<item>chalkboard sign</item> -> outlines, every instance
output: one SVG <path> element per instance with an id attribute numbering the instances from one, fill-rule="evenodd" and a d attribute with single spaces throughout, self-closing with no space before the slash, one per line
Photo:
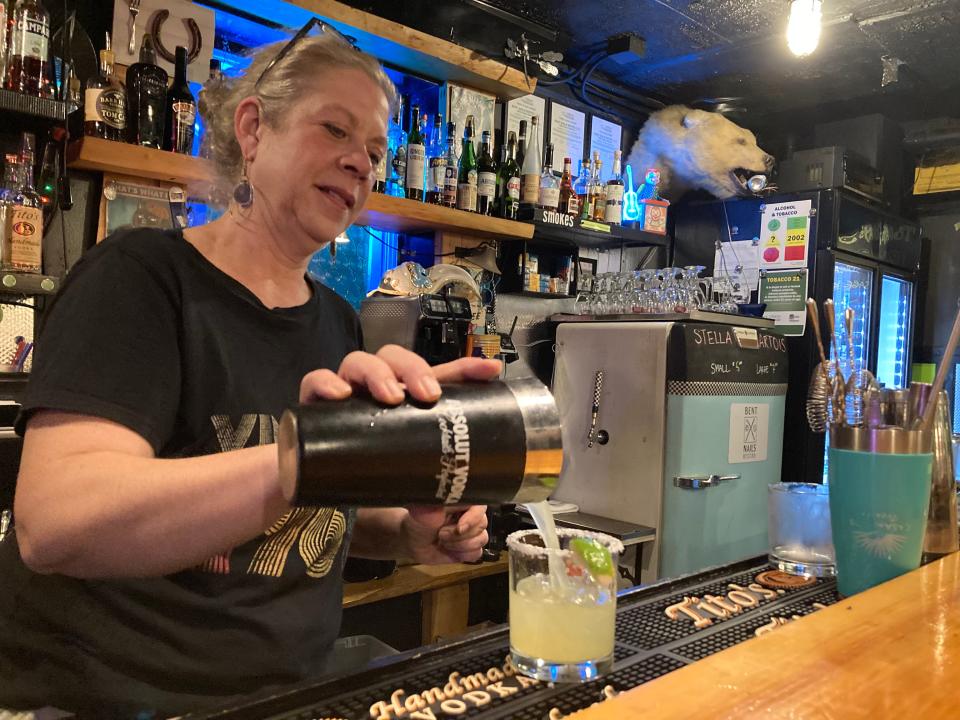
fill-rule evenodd
<path id="1" fill-rule="evenodd" d="M 676 323 L 671 330 L 668 358 L 668 381 L 782 384 L 788 381 L 788 352 L 785 338 L 768 330 L 704 323 Z"/>

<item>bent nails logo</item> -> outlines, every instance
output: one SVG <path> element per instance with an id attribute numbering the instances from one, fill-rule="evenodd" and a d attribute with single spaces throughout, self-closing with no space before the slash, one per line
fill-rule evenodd
<path id="1" fill-rule="evenodd" d="M 854 536 L 856 544 L 864 550 L 875 557 L 882 558 L 887 557 L 899 551 L 903 546 L 906 540 L 906 535 L 890 533 L 885 533 L 874 531 L 867 532 L 863 531 L 855 531 Z"/>

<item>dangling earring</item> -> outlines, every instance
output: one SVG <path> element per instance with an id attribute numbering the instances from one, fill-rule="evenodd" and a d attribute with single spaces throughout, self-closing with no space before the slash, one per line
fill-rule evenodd
<path id="1" fill-rule="evenodd" d="M 233 199 L 239 206 L 245 209 L 250 207 L 253 202 L 253 189 L 247 176 L 247 162 L 244 158 L 240 179 L 233 191 Z"/>
<path id="2" fill-rule="evenodd" d="M 336 247 L 337 243 L 335 239 L 329 245 L 329 253 L 333 261 L 337 260 L 336 259 L 336 254 L 337 250 Z"/>

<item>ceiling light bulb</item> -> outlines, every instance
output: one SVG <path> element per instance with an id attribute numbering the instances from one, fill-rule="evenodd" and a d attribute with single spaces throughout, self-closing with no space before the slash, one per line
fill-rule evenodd
<path id="1" fill-rule="evenodd" d="M 792 0 L 787 30 L 787 43 L 789 48 L 794 55 L 801 57 L 811 54 L 817 47 L 821 32 L 822 0 Z"/>

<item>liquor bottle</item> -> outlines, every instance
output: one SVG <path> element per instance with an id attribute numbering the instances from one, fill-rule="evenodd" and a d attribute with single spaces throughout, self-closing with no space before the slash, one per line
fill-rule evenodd
<path id="1" fill-rule="evenodd" d="M 197 105 L 186 78 L 187 62 L 187 49 L 177 45 L 174 81 L 167 91 L 165 109 L 165 131 L 163 149 L 182 154 L 190 154 L 192 150 Z"/>
<path id="2" fill-rule="evenodd" d="M 6 89 L 34 96 L 45 96 L 47 67 L 49 56 L 50 16 L 39 0 L 18 0 L 10 13 L 6 72 L 4 85 Z"/>
<path id="3" fill-rule="evenodd" d="M 518 140 L 516 154 L 516 162 L 518 167 L 523 168 L 527 143 L 527 120 L 521 120 L 519 124 L 518 135 Z"/>
<path id="4" fill-rule="evenodd" d="M 497 172 L 498 166 L 492 154 L 490 132 L 485 130 L 482 134 L 481 151 L 478 161 L 478 205 L 477 209 L 480 214 L 493 216 L 496 194 Z"/>
<path id="5" fill-rule="evenodd" d="M 406 152 L 407 136 L 403 129 L 403 118 L 404 106 L 403 97 L 399 97 L 396 109 L 388 130 L 388 152 L 389 158 L 387 170 L 388 174 L 387 183 L 387 194 L 399 197 L 405 197 L 404 187 L 406 170 Z"/>
<path id="6" fill-rule="evenodd" d="M 503 218 L 517 220 L 520 198 L 520 169 L 517 164 L 515 157 L 517 146 L 517 139 L 515 133 L 511 131 L 508 135 L 508 140 L 506 144 L 506 157 L 499 170 L 497 194 L 498 198 L 498 215 Z"/>
<path id="7" fill-rule="evenodd" d="M 602 162 L 597 151 L 594 154 L 594 172 L 592 180 L 591 193 L 591 215 L 588 219 L 598 221 L 602 221 L 605 213 L 605 200 L 604 193 L 605 187 L 602 181 Z"/>
<path id="8" fill-rule="evenodd" d="M 10 199 L 11 206 L 9 212 L 9 252 L 6 256 L 9 268 L 23 272 L 41 272 L 42 264 L 42 250 L 43 222 L 41 198 L 33 187 L 34 137 L 31 133 L 24 132 L 22 136 L 22 148 L 20 154 L 18 181 Z"/>
<path id="9" fill-rule="evenodd" d="M 622 178 L 621 163 L 621 150 L 615 150 L 614 157 L 613 175 L 606 185 L 604 222 L 619 226 L 622 222 L 624 183 Z"/>
<path id="10" fill-rule="evenodd" d="M 139 61 L 128 68 L 126 73 L 127 105 L 127 141 L 133 144 L 160 149 L 163 144 L 166 97 L 168 76 L 167 72 L 156 64 L 156 54 L 151 33 L 144 33 L 140 49 Z M 211 70 L 211 80 L 216 81 L 215 72 L 219 72 L 219 62 L 216 71 Z"/>
<path id="11" fill-rule="evenodd" d="M 2 186 L 0 186 L 0 267 L 7 270 L 10 266 L 10 237 L 12 230 L 12 224 L 10 220 L 13 206 L 12 199 L 19 182 L 19 156 L 14 153 L 5 154 L 5 161 Z"/>
<path id="12" fill-rule="evenodd" d="M 463 138 L 462 151 L 459 164 L 457 205 L 458 209 L 475 212 L 477 208 L 477 188 L 478 184 L 477 169 L 477 164 L 473 142 L 473 116 L 469 115 L 466 119 Z"/>
<path id="13" fill-rule="evenodd" d="M 197 109 L 200 119 L 201 139 L 199 151 L 199 156 L 208 160 L 215 155 L 214 138 L 204 123 L 204 118 L 211 116 L 210 101 L 210 92 L 214 92 L 214 98 L 218 98 L 225 81 L 219 60 L 211 59 L 209 67 L 209 75 L 207 80 L 198 92 L 197 101 Z M 166 79 L 161 96 L 161 113 L 165 109 Z M 163 131 L 165 120 L 161 114 L 159 138 L 162 146 Z M 133 112 L 128 106 L 128 116 L 133 117 Z M 129 89 L 130 68 L 127 73 Z M 143 41 L 146 42 L 146 35 Z"/>
<path id="14" fill-rule="evenodd" d="M 420 109 L 418 105 L 413 105 L 412 110 L 410 130 L 407 144 L 406 155 L 405 182 L 405 196 L 409 199 L 423 201 L 424 195 L 425 145 L 420 125 Z"/>
<path id="15" fill-rule="evenodd" d="M 107 33 L 105 48 L 100 51 L 100 73 L 88 80 L 84 93 L 84 134 L 109 140 L 123 141 L 126 124 L 126 100 L 124 91 L 113 75 L 114 61 L 114 54 L 112 50 L 109 33 Z"/>
<path id="16" fill-rule="evenodd" d="M 538 116 L 532 116 L 529 141 L 526 148 L 522 167 L 521 182 L 521 203 L 527 205 L 536 205 L 539 200 L 541 173 L 540 161 L 541 155 L 538 137 Z"/>
<path id="17" fill-rule="evenodd" d="M 0 0 L 0 83 L 5 84 L 8 55 L 8 35 L 7 31 L 8 23 L 8 17 L 7 0 Z"/>
<path id="18" fill-rule="evenodd" d="M 546 157 L 540 178 L 539 187 L 538 207 L 547 210 L 557 210 L 559 202 L 560 190 L 560 182 L 554 174 L 552 168 L 554 147 L 552 143 L 547 145 L 546 153 Z"/>
<path id="19" fill-rule="evenodd" d="M 571 178 L 572 160 L 568 156 L 564 160 L 564 167 L 562 176 L 560 182 L 560 196 L 558 210 L 563 213 L 576 216 L 579 211 L 579 200 L 573 185 Z"/>
<path id="20" fill-rule="evenodd" d="M 581 214 L 585 210 L 585 205 L 589 199 L 589 186 L 591 167 L 591 163 L 589 158 L 584 158 L 579 161 L 579 168 L 577 177 L 574 188 L 578 198 L 578 209 L 577 214 Z"/>
<path id="21" fill-rule="evenodd" d="M 446 207 L 455 208 L 457 204 L 458 188 L 459 162 L 456 149 L 456 122 L 448 122 L 447 127 L 447 134 L 444 171 L 443 188 L 441 202 Z"/>
<path id="22" fill-rule="evenodd" d="M 437 113 L 434 119 L 427 148 L 428 168 L 427 175 L 426 202 L 433 204 L 442 204 L 445 181 L 447 160 L 443 132 L 442 115 Z"/>

